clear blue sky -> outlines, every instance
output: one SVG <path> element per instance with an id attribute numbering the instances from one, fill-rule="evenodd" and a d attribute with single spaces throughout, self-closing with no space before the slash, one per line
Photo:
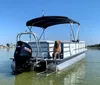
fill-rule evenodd
<path id="1" fill-rule="evenodd" d="M 26 23 L 26 21 L 36 17 L 42 16 L 42 8 L 44 11 L 44 15 L 55 15 L 66 16 L 70 18 L 79 22 L 80 22 L 81 25 L 80 30 L 80 38 L 81 40 L 85 40 L 87 44 L 91 44 L 100 43 L 100 7 L 100 0 L 0 0 L 0 44 L 6 44 L 7 42 L 10 43 L 15 43 L 16 39 L 17 32 L 18 33 L 22 32 L 26 30 L 27 30 Z M 69 25 L 59 25 L 54 27 L 54 26 L 49 29 L 46 30 L 46 38 L 49 39 L 59 39 L 64 40 L 68 39 L 69 35 L 68 33 L 69 29 Z M 40 33 L 41 29 L 33 29 L 34 32 Z"/>

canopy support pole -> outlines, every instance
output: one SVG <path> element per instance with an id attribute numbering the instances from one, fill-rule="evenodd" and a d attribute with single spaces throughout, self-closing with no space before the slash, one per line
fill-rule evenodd
<path id="1" fill-rule="evenodd" d="M 32 32 L 31 28 L 33 27 L 28 27 L 29 31 Z M 31 34 L 29 34 L 30 42 L 31 40 Z"/>
<path id="2" fill-rule="evenodd" d="M 45 39 L 45 30 L 44 28 L 43 39 L 44 41 Z"/>
<path id="3" fill-rule="evenodd" d="M 73 38 L 75 42 L 75 38 L 74 33 L 72 27 L 72 23 L 70 21 L 70 36 L 72 40 L 72 36 L 73 34 Z"/>
<path id="4" fill-rule="evenodd" d="M 70 41 L 72 41 L 72 32 L 70 28 Z"/>
<path id="5" fill-rule="evenodd" d="M 79 40 L 79 33 L 80 25 L 78 25 L 78 28 L 75 39 L 76 41 Z"/>

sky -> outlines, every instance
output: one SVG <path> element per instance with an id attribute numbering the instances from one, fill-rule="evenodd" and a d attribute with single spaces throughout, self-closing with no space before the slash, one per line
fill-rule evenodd
<path id="1" fill-rule="evenodd" d="M 26 25 L 26 22 L 31 19 L 42 16 L 42 10 L 44 10 L 44 16 L 54 16 L 52 15 L 61 16 L 66 16 L 80 23 L 80 40 L 85 41 L 87 45 L 92 44 L 100 43 L 100 37 L 99 39 L 100 33 L 100 0 L 0 0 L 0 44 L 13 43 L 15 44 L 16 42 L 16 38 L 17 34 L 21 32 L 25 32 L 26 29 L 28 32 L 28 29 Z M 70 25 L 66 24 L 67 25 L 60 25 L 52 26 L 47 29 L 46 29 L 45 33 L 46 39 L 53 40 L 68 40 L 69 38 L 69 29 Z M 42 29 L 38 28 L 33 28 L 32 31 L 35 32 L 40 35 L 42 31 Z M 73 25 L 74 29 L 75 33 L 77 28 L 76 24 L 75 26 Z"/>

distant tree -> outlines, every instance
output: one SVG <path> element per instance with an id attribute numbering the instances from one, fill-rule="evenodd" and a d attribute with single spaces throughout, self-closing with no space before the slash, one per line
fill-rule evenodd
<path id="1" fill-rule="evenodd" d="M 89 45 L 86 47 L 100 47 L 100 44 L 95 44 L 93 45 Z"/>
<path id="2" fill-rule="evenodd" d="M 8 43 L 5 45 L 8 47 L 10 47 L 10 44 Z"/>

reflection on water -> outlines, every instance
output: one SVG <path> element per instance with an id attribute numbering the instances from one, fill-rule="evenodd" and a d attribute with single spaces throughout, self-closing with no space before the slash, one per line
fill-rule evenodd
<path id="1" fill-rule="evenodd" d="M 10 50 L 10 48 L 6 48 L 7 52 L 11 51 Z"/>
<path id="2" fill-rule="evenodd" d="M 72 67 L 71 66 L 70 70 L 56 73 L 49 76 L 36 76 L 35 72 L 24 73 L 16 76 L 15 79 L 15 85 L 75 85 L 79 83 L 81 83 L 84 78 L 85 74 L 85 65 L 84 60 L 83 60 L 79 62 Z"/>
<path id="3" fill-rule="evenodd" d="M 9 51 L 6 49 L 0 49 L 0 85 L 14 85 L 14 77 L 15 76 L 11 75 L 11 68 L 10 67 L 11 63 L 10 59 L 13 55 L 14 51 L 14 49 L 9 49 Z"/>
<path id="4" fill-rule="evenodd" d="M 83 83 L 83 81 L 85 77 L 85 65 L 84 61 L 80 61 L 78 64 L 77 66 L 76 64 L 75 70 L 74 68 L 71 72 L 70 70 L 68 74 L 66 74 L 66 76 L 64 78 L 64 85 L 77 85 L 75 84 Z"/>

